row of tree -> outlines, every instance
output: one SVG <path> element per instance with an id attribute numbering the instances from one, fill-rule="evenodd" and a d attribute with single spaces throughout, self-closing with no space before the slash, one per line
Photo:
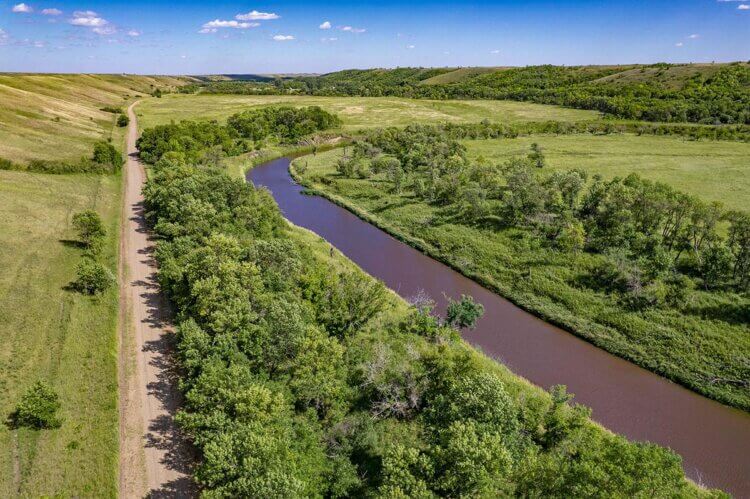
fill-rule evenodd
<path id="1" fill-rule="evenodd" d="M 634 305 L 680 304 L 680 297 L 697 283 L 708 290 L 729 289 L 739 291 L 750 291 L 750 216 L 744 212 L 726 212 L 719 203 L 705 203 L 696 197 L 682 193 L 665 184 L 646 180 L 634 174 L 606 181 L 597 175 L 591 180 L 586 173 L 578 170 L 546 172 L 544 153 L 538 145 L 533 144 L 527 157 L 510 159 L 503 164 L 473 163 L 467 159 L 464 146 L 451 137 L 451 132 L 442 127 L 410 126 L 403 130 L 392 128 L 375 131 L 349 148 L 336 166 L 342 176 L 366 178 L 376 174 L 389 181 L 396 192 L 407 191 L 429 203 L 441 205 L 467 223 L 504 227 L 512 226 L 528 229 L 546 244 L 566 252 L 587 251 L 602 254 L 604 269 L 597 269 L 595 282 L 609 291 L 623 293 L 623 300 Z M 727 237 L 721 235 L 726 225 Z"/>
<path id="2" fill-rule="evenodd" d="M 673 65 L 661 64 L 646 66 L 534 66 L 467 73 L 455 79 L 439 80 L 440 75 L 450 72 L 449 68 L 413 68 L 350 70 L 312 77 L 279 78 L 271 82 L 224 81 L 206 83 L 201 90 L 208 93 L 273 94 L 300 94 L 334 96 L 390 96 L 437 99 L 505 99 L 557 105 L 594 110 L 624 119 L 664 122 L 689 122 L 709 124 L 750 124 L 750 66 L 734 62 L 715 71 L 697 71 L 684 82 L 681 71 L 669 72 Z M 618 78 L 622 72 L 627 72 L 627 78 Z"/>
<path id="3" fill-rule="evenodd" d="M 341 123 L 338 117 L 315 106 L 296 108 L 288 106 L 275 106 L 249 110 L 232 115 L 224 126 L 216 121 L 184 121 L 157 126 L 144 131 L 137 143 L 142 158 L 149 163 L 155 163 L 168 152 L 174 158 L 179 158 L 192 163 L 215 164 L 217 158 L 224 156 L 232 156 L 260 148 L 269 140 L 285 143 L 295 143 L 305 136 L 316 132 L 338 127 Z"/>
<path id="4" fill-rule="evenodd" d="M 359 271 L 340 271 L 292 236 L 270 194 L 210 167 L 192 165 L 166 155 L 156 163 L 144 191 L 149 220 L 160 239 L 156 250 L 160 284 L 177 308 L 178 353 L 184 373 L 185 406 L 177 418 L 202 454 L 195 477 L 207 495 L 219 497 L 420 497 L 577 496 L 689 496 L 703 493 L 686 484 L 677 455 L 651 444 L 632 443 L 590 425 L 586 408 L 571 405 L 564 388 L 555 388 L 549 397 L 533 392 L 486 361 L 460 341 L 457 329 L 474 325 L 483 309 L 468 296 L 451 303 L 442 319 L 432 314 L 430 299 L 416 299 L 408 314 L 394 315 L 384 286 Z"/>

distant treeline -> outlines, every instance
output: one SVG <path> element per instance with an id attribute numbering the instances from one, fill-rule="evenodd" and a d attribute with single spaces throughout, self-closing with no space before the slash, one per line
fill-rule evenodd
<path id="1" fill-rule="evenodd" d="M 549 395 L 542 394 L 464 345 L 456 329 L 472 325 L 482 310 L 468 297 L 452 303 L 443 320 L 430 314 L 433 304 L 423 297 L 401 312 L 382 285 L 363 273 L 334 266 L 292 234 L 269 193 L 211 168 L 193 166 L 166 154 L 155 165 L 144 191 L 148 216 L 158 236 L 159 283 L 177 309 L 177 350 L 182 369 L 185 403 L 177 418 L 202 455 L 194 477 L 209 497 L 492 497 L 633 496 L 684 497 L 717 496 L 693 487 L 684 478 L 678 455 L 650 443 L 632 443 L 590 424 L 588 409 L 572 404 L 564 387 L 554 387 Z"/>
<path id="2" fill-rule="evenodd" d="M 79 173 L 110 174 L 118 172 L 124 163 L 121 153 L 111 144 L 105 141 L 95 143 L 91 157 L 85 157 L 76 162 L 71 162 L 55 160 L 32 160 L 24 164 L 16 163 L 6 159 L 0 158 L 0 169 L 55 174 L 70 174 Z"/>
<path id="3" fill-rule="evenodd" d="M 445 69 L 402 68 L 391 70 L 350 70 L 314 77 L 278 79 L 271 83 L 218 82 L 205 84 L 203 91 L 208 93 L 297 94 L 339 96 L 390 96 L 437 99 L 506 99 L 594 110 L 623 119 L 663 122 L 689 122 L 707 124 L 750 124 L 750 65 L 736 63 L 723 66 L 712 72 L 698 71 L 685 79 L 668 78 L 675 66 L 665 64 L 637 67 L 568 67 L 547 65 L 505 69 L 468 75 L 454 82 L 428 81 L 449 71 Z M 643 78 L 616 78 L 623 70 L 644 72 Z"/>
<path id="4" fill-rule="evenodd" d="M 214 121 L 185 121 L 158 126 L 145 130 L 137 143 L 141 156 L 146 162 L 155 163 L 168 152 L 172 158 L 178 158 L 193 163 L 208 163 L 215 164 L 222 156 L 232 156 L 260 148 L 269 140 L 274 140 L 284 143 L 293 143 L 310 134 L 339 126 L 341 123 L 338 117 L 323 110 L 316 106 L 297 108 L 286 106 L 275 106 L 245 111 L 231 116 L 224 125 Z"/>

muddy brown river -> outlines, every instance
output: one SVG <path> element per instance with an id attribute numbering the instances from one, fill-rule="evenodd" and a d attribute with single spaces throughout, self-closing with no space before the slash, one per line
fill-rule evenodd
<path id="1" fill-rule="evenodd" d="M 443 264 L 425 255 L 357 217 L 348 211 L 321 197 L 301 195 L 302 187 L 294 182 L 287 171 L 291 158 L 281 158 L 256 167 L 245 177 L 257 186 L 265 186 L 270 190 L 287 219 L 320 235 L 366 271 L 380 280 L 403 297 L 410 297 L 423 290 L 437 301 L 441 310 L 445 304 L 444 295 L 455 298 L 463 294 L 469 294 L 485 306 L 485 314 L 474 330 L 464 335 L 467 340 L 520 375 L 544 388 L 563 383 L 576 396 L 575 400 L 592 408 L 592 417 L 604 426 L 633 440 L 650 441 L 672 448 L 683 457 L 683 466 L 688 476 L 700 483 L 725 490 L 738 497 L 750 497 L 750 414 L 723 405 L 696 394 L 655 374 L 610 354 L 571 334 L 537 318 Z"/>

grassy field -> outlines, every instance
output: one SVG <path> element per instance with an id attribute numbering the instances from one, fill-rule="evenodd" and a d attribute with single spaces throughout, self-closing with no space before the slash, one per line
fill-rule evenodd
<path id="1" fill-rule="evenodd" d="M 527 155 L 531 144 L 535 142 L 542 146 L 550 171 L 558 170 L 581 169 L 592 175 L 598 173 L 608 178 L 636 173 L 646 178 L 667 183 L 681 190 L 698 196 L 708 201 L 721 201 L 728 209 L 748 209 L 750 205 L 750 144 L 737 142 L 686 141 L 678 137 L 637 136 L 624 134 L 604 136 L 580 135 L 520 137 L 515 139 L 473 140 L 464 142 L 472 159 L 483 158 L 493 163 L 500 163 L 512 155 Z"/>
<path id="2" fill-rule="evenodd" d="M 75 212 L 89 208 L 96 209 L 104 218 L 109 233 L 102 258 L 113 271 L 116 267 L 118 226 L 120 210 L 120 176 L 48 175 L 0 171 L 0 335 L 0 416 L 4 421 L 26 388 L 37 380 L 47 380 L 61 397 L 63 424 L 60 429 L 39 431 L 24 429 L 14 431 L 0 424 L 0 497 L 58 497 L 115 497 L 117 492 L 118 439 L 116 334 L 118 303 L 116 287 L 95 299 L 64 289 L 75 277 L 75 267 L 81 258 L 81 250 L 68 241 L 75 238 L 70 219 Z"/>
<path id="3" fill-rule="evenodd" d="M 565 327 L 598 346 L 711 397 L 745 409 L 750 408 L 750 392 L 741 386 L 710 382 L 712 378 L 733 379 L 742 375 L 743 358 L 750 358 L 750 329 L 742 317 L 743 307 L 748 307 L 748 299 L 736 294 L 695 291 L 684 309 L 653 309 L 637 312 L 625 310 L 615 298 L 592 290 L 581 284 L 581 280 L 599 260 L 600 256 L 583 252 L 575 254 L 560 252 L 541 246 L 523 230 L 513 228 L 500 230 L 463 224 L 440 207 L 424 203 L 409 193 L 394 194 L 381 175 L 366 179 L 342 178 L 335 170 L 334 163 L 343 151 L 336 150 L 299 159 L 308 165 L 303 177 L 311 187 L 362 213 L 383 228 L 402 237 L 420 249 L 460 270 L 465 274 L 547 320 Z"/>
<path id="4" fill-rule="evenodd" d="M 95 141 L 110 137 L 115 124 L 116 114 L 100 111 L 103 106 L 125 107 L 134 96 L 150 93 L 155 88 L 169 89 L 184 83 L 184 78 L 164 77 L 76 74 L 18 74 L 0 73 L 0 157 L 18 162 L 24 162 L 32 159 L 75 160 L 91 153 L 91 146 Z"/>
<path id="5" fill-rule="evenodd" d="M 486 119 L 495 122 L 512 122 L 553 120 L 564 121 L 598 120 L 599 113 L 558 107 L 507 101 L 440 101 L 379 97 L 366 98 L 352 97 L 272 96 L 218 95 L 190 95 L 174 94 L 158 99 L 147 99 L 137 109 L 140 127 L 146 128 L 186 119 L 210 119 L 223 120 L 233 114 L 254 106 L 277 104 L 300 106 L 317 105 L 330 112 L 336 113 L 343 121 L 343 131 L 349 131 L 375 127 L 404 126 L 414 123 L 428 123 L 451 122 L 461 123 L 476 122 Z"/>

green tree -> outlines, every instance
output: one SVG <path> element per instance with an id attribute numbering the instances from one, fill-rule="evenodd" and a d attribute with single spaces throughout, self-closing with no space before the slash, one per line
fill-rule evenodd
<path id="1" fill-rule="evenodd" d="M 462 294 L 460 300 L 456 301 L 450 298 L 446 313 L 445 322 L 446 324 L 459 330 L 464 329 L 473 329 L 478 319 L 482 317 L 484 313 L 484 309 L 483 305 L 474 301 L 473 297 Z"/>
<path id="2" fill-rule="evenodd" d="M 530 151 L 528 158 L 536 168 L 542 168 L 546 165 L 546 161 L 542 147 L 537 143 L 535 142 L 531 144 Z"/>
<path id="3" fill-rule="evenodd" d="M 87 247 L 90 248 L 98 244 L 107 235 L 101 218 L 97 212 L 93 210 L 86 210 L 73 215 L 72 222 L 73 226 L 76 230 L 80 241 Z"/>
<path id="4" fill-rule="evenodd" d="M 120 114 L 117 119 L 117 126 L 122 127 L 126 127 L 128 126 L 130 121 L 128 116 L 125 114 Z"/>
<path id="5" fill-rule="evenodd" d="M 77 267 L 77 278 L 74 283 L 74 287 L 83 293 L 93 295 L 104 292 L 114 284 L 115 279 L 111 272 L 102 264 L 90 258 L 83 258 Z"/>
<path id="6" fill-rule="evenodd" d="M 40 429 L 60 427 L 62 422 L 58 415 L 61 406 L 58 395 L 51 386 L 42 381 L 36 381 L 24 394 L 13 412 L 9 418 L 11 424 L 16 427 L 26 427 Z"/>

